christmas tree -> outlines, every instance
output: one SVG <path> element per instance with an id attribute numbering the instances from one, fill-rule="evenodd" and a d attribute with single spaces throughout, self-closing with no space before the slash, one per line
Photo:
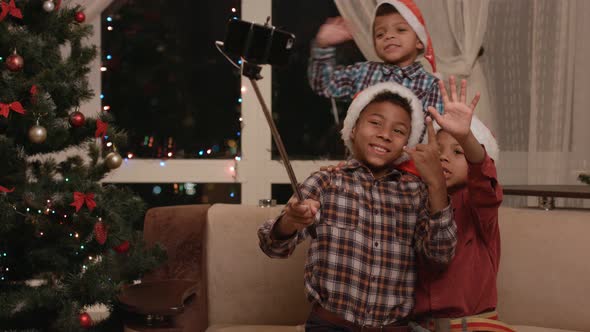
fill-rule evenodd
<path id="1" fill-rule="evenodd" d="M 90 63 L 96 55 L 96 48 L 82 43 L 92 32 L 92 27 L 86 24 L 82 7 L 64 8 L 59 0 L 0 0 L 0 318 L 0 330 L 68 331 L 109 330 L 113 320 L 96 323 L 86 312 L 87 307 L 98 304 L 112 307 L 121 288 L 162 262 L 163 252 L 158 248 L 147 249 L 141 244 L 141 230 L 145 207 L 143 202 L 129 190 L 99 183 L 111 170 L 121 166 L 122 158 L 116 151 L 126 143 L 126 136 L 114 128 L 112 117 L 104 111 L 95 118 L 85 117 L 77 108 L 94 95 L 86 81 Z M 57 158 L 56 153 L 77 146 L 76 154 Z"/>

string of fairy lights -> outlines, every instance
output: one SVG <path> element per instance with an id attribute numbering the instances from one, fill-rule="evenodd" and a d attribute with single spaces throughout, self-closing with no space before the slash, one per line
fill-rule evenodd
<path id="1" fill-rule="evenodd" d="M 168 160 L 176 158 L 176 143 L 174 137 L 167 137 L 162 145 L 157 144 L 157 139 L 151 135 L 144 135 L 142 140 L 139 145 L 148 149 L 156 149 L 155 153 L 151 153 L 155 156 L 154 162 L 161 167 L 166 167 Z M 233 164 L 224 171 L 232 177 L 235 182 L 237 182 L 238 172 L 238 166 L 241 159 L 239 151 L 239 141 L 241 138 L 241 129 L 236 132 L 236 139 L 227 139 L 224 143 L 230 156 L 233 156 Z M 184 154 L 183 158 L 200 159 L 208 159 L 217 156 L 221 149 L 220 144 L 214 144 L 210 146 L 198 149 L 192 153 Z M 191 196 L 196 194 L 196 183 L 171 183 L 172 189 L 170 192 L 177 194 L 182 193 Z M 116 31 L 116 22 L 122 18 L 117 15 L 107 15 L 103 25 L 107 38 L 109 33 Z M 113 54 L 108 50 L 104 49 L 104 44 L 103 42 L 102 58 L 103 60 L 100 69 L 101 73 L 106 73 L 109 69 L 109 61 L 113 59 Z M 120 151 L 124 158 L 123 166 L 126 166 L 131 159 L 141 158 L 141 153 L 137 153 L 133 151 Z M 103 112 L 112 112 L 112 107 L 108 102 L 108 97 L 102 92 L 100 96 Z M 248 92 L 246 86 L 242 85 L 240 89 L 240 95 L 237 101 L 240 113 L 244 95 Z M 233 19 L 238 19 L 239 9 L 235 6 L 231 6 L 229 17 Z M 153 195 L 159 195 L 165 191 L 161 185 L 153 185 L 152 192 Z M 238 196 L 234 187 L 228 191 L 229 198 L 232 199 Z M 239 115 L 240 128 L 244 127 L 243 118 Z M 206 184 L 207 190 L 212 190 L 212 184 Z M 241 59 L 237 61 L 241 65 Z"/>
<path id="2" fill-rule="evenodd" d="M 72 215 L 64 210 L 65 211 L 58 211 L 53 208 L 53 202 L 51 199 L 47 199 L 44 208 L 36 208 L 26 207 L 23 211 L 19 211 L 16 205 L 13 204 L 12 207 L 16 214 L 31 219 L 34 223 L 39 222 L 36 218 L 44 214 L 45 218 L 50 217 L 56 220 L 61 225 L 63 225 L 71 219 L 73 223 Z M 93 240 L 94 236 L 92 232 L 84 239 L 80 239 L 80 234 L 72 229 L 64 233 L 68 237 L 81 241 L 77 251 L 75 251 L 75 255 L 79 255 L 84 254 L 86 247 L 85 245 Z M 8 251 L 4 250 L 0 252 L 0 281 L 10 280 L 9 273 L 11 268 L 1 265 L 2 259 L 6 259 L 9 255 Z M 87 264 L 91 264 L 95 258 L 91 255 L 88 255 L 86 263 L 81 266 L 84 271 L 88 268 Z M 42 239 L 46 236 L 44 230 L 39 230 L 35 235 L 38 239 Z M 102 218 L 98 216 L 93 216 L 98 222 L 102 222 Z M 69 182 L 69 178 L 64 178 L 63 182 Z"/>

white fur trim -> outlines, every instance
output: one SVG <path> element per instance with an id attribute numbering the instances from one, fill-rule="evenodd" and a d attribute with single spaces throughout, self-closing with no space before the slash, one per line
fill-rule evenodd
<path id="1" fill-rule="evenodd" d="M 343 127 L 341 131 L 341 136 L 346 147 L 353 153 L 353 143 L 351 139 L 352 130 L 356 124 L 358 118 L 367 105 L 373 100 L 375 96 L 382 92 L 387 91 L 397 94 L 409 100 L 412 111 L 411 120 L 411 131 L 407 146 L 412 147 L 418 144 L 421 133 L 424 127 L 424 116 L 422 104 L 412 91 L 399 84 L 392 82 L 383 82 L 371 86 L 360 92 L 355 98 L 350 105 L 343 123 Z M 395 161 L 396 165 L 409 159 L 404 152 L 402 156 Z"/>
<path id="2" fill-rule="evenodd" d="M 490 157 L 492 159 L 497 163 L 499 156 L 499 147 L 497 141 L 492 133 L 486 125 L 478 118 L 474 115 L 471 122 L 471 130 L 478 142 L 484 146 L 487 153 Z M 434 128 L 437 133 L 441 128 L 439 124 L 434 120 Z"/>
<path id="3" fill-rule="evenodd" d="M 415 14 L 404 4 L 398 0 L 380 0 L 377 5 L 373 17 L 373 23 L 370 27 L 374 27 L 374 22 L 376 15 L 377 10 L 381 4 L 389 4 L 395 7 L 400 14 L 408 23 L 412 28 L 424 46 L 424 50 L 426 50 L 428 46 L 428 36 L 425 28 L 423 24 L 421 24 Z"/>

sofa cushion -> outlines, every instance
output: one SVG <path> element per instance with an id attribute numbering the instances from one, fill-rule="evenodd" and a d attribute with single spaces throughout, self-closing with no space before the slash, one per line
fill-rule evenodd
<path id="1" fill-rule="evenodd" d="M 305 330 L 304 325 L 292 326 L 265 325 L 213 325 L 208 328 L 205 332 L 304 332 Z"/>
<path id="2" fill-rule="evenodd" d="M 502 207 L 499 215 L 502 249 L 498 282 L 498 311 L 502 320 L 511 325 L 539 326 L 577 331 L 590 331 L 590 319 L 588 315 L 588 306 L 590 266 L 587 255 L 590 251 L 590 242 L 587 237 L 590 232 L 590 211 L 570 210 L 557 210 L 547 211 L 536 209 L 519 209 Z M 557 330 L 538 330 L 542 331 L 559 331 Z"/>
<path id="3" fill-rule="evenodd" d="M 205 233 L 206 257 L 205 261 L 208 284 L 209 325 L 223 324 L 244 325 L 295 325 L 305 323 L 310 307 L 305 297 L 303 279 L 305 259 L 309 242 L 302 243 L 289 259 L 271 259 L 260 250 L 257 229 L 265 220 L 275 217 L 280 213 L 281 207 L 265 208 L 254 206 L 223 204 L 215 204 L 209 209 Z"/>

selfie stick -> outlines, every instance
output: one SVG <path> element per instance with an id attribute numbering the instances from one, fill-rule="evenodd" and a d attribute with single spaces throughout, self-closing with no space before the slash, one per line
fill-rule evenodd
<path id="1" fill-rule="evenodd" d="M 303 202 L 303 196 L 297 184 L 297 180 L 280 135 L 272 118 L 272 116 L 263 98 L 256 81 L 262 78 L 260 74 L 262 67 L 259 65 L 251 64 L 242 59 L 243 68 L 242 73 L 244 76 L 248 77 L 253 87 L 271 131 L 272 136 L 288 174 L 293 192 L 295 193 L 299 202 Z M 317 236 L 317 233 L 315 224 L 311 224 L 308 228 L 309 233 L 314 240 Z"/>

